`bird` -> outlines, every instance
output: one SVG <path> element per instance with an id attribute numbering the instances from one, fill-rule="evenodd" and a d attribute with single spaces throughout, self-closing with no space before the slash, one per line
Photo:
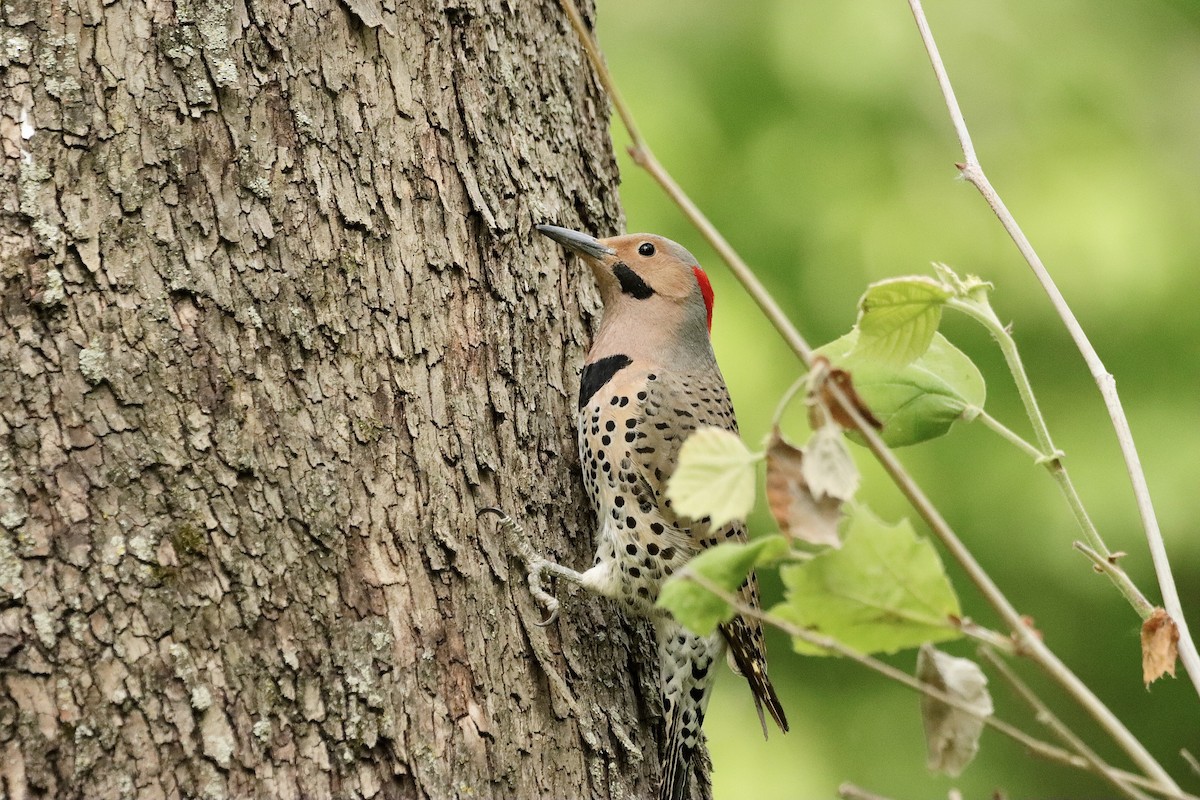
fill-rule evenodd
<path id="1" fill-rule="evenodd" d="M 663 583 L 702 550 L 724 541 L 746 541 L 746 526 L 738 520 L 713 529 L 706 518 L 693 520 L 675 511 L 666 491 L 684 441 L 698 427 L 713 426 L 737 433 L 736 416 L 710 341 L 714 296 L 710 280 L 695 258 L 680 244 L 653 234 L 631 234 L 602 239 L 563 227 L 542 223 L 537 230 L 582 258 L 593 275 L 603 303 L 602 317 L 581 371 L 577 413 L 578 444 L 584 484 L 598 522 L 597 549 L 592 567 L 580 573 L 536 554 L 528 544 L 523 546 L 532 593 L 550 610 L 546 625 L 558 615 L 558 601 L 541 587 L 546 574 L 614 599 L 632 613 L 650 619 L 655 632 L 663 710 L 663 757 L 659 800 L 680 800 L 687 795 L 691 767 L 719 659 L 723 656 L 749 682 L 765 737 L 767 730 L 764 707 L 784 733 L 788 729 L 786 716 L 768 674 L 761 621 L 738 615 L 709 635 L 696 635 L 655 604 Z M 756 577 L 752 571 L 740 590 L 740 600 L 756 609 L 759 603 Z"/>

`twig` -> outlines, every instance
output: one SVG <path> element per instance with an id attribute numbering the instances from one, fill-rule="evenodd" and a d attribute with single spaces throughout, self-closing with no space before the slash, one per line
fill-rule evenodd
<path id="1" fill-rule="evenodd" d="M 681 579 L 691 580 L 726 603 L 739 615 L 756 619 L 810 645 L 832 652 L 913 690 L 926 695 L 981 720 L 987 726 L 1021 744 L 1033 755 L 1085 771 L 1093 771 L 1096 766 L 1078 755 L 1036 738 L 1010 724 L 991 716 L 980 716 L 978 711 L 957 698 L 896 668 L 847 646 L 832 638 L 804 629 L 785 619 L 744 603 L 741 599 L 701 574 L 689 571 L 681 574 Z M 1176 786 L 1166 784 L 1104 764 L 1104 769 L 1121 780 L 1154 792 L 1172 800 L 1200 800 L 1194 796 L 1183 792 Z"/>
<path id="2" fill-rule="evenodd" d="M 1147 619 L 1153 614 L 1154 606 L 1150 603 L 1133 583 L 1125 571 L 1119 568 L 1114 561 L 1120 554 L 1110 553 L 1106 556 L 1101 554 L 1082 542 L 1076 541 L 1072 546 L 1091 560 L 1097 571 L 1107 575 L 1130 602 L 1143 620 Z"/>
<path id="3" fill-rule="evenodd" d="M 1179 629 L 1179 656 L 1196 690 L 1200 694 L 1200 656 L 1189 632 L 1137 449 L 1112 376 L 1106 369 L 1070 308 L 1026 236 L 993 187 L 979 163 L 963 116 L 919 0 L 908 0 L 935 73 L 964 155 L 964 163 L 959 166 L 962 176 L 978 190 L 998 218 L 1039 281 L 1080 352 L 1104 400 L 1126 465 L 1166 610 Z"/>
<path id="4" fill-rule="evenodd" d="M 1117 791 L 1133 800 L 1151 800 L 1147 794 L 1133 787 L 1112 772 L 1112 768 L 1099 757 L 1081 738 L 1076 735 L 1058 718 L 1032 689 L 1020 679 L 1012 669 L 985 646 L 978 649 L 979 657 L 988 663 L 1033 710 L 1038 721 L 1045 725 L 1066 744 L 1073 749 L 1091 765 L 1095 771 L 1107 780 Z"/>
<path id="5" fill-rule="evenodd" d="M 973 556 L 874 429 L 837 385 L 830 383 L 827 391 L 861 435 L 865 443 L 909 502 L 964 570 L 984 598 L 1013 632 L 1020 651 L 1034 661 L 1081 705 L 1146 774 L 1175 792 L 1179 791 L 1176 784 L 1141 743 L 1102 702 L 1041 640 L 1025 623 L 1020 614 Z M 649 172 L 727 264 L 788 345 L 807 367 L 812 362 L 812 350 L 751 270 L 656 160 L 632 122 L 632 118 L 572 0 L 559 0 L 626 128 L 632 141 L 631 154 L 637 163 Z"/>
<path id="6" fill-rule="evenodd" d="M 991 647 L 1011 655 L 1017 655 L 1017 648 L 1011 637 L 1005 636 L 997 632 L 979 625 L 969 618 L 964 617 L 958 620 L 958 628 L 966 636 Z"/>

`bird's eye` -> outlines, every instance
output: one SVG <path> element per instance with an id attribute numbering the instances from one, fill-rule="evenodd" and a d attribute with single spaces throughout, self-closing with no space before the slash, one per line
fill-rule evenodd
<path id="1" fill-rule="evenodd" d="M 641 243 L 638 248 L 638 253 L 644 257 L 648 257 L 654 255 L 656 251 L 654 245 L 649 242 Z"/>

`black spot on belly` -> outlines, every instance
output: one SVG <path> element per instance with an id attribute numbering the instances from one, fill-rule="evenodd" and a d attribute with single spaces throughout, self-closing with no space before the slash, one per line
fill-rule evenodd
<path id="1" fill-rule="evenodd" d="M 616 354 L 585 365 L 582 371 L 579 398 L 579 409 L 584 408 L 597 391 L 607 384 L 617 372 L 633 362 L 628 356 L 621 354 Z M 614 398 L 613 403 L 619 402 Z"/>

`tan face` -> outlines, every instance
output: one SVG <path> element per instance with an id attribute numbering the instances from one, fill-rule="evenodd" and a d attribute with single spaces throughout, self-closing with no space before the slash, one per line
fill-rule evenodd
<path id="1" fill-rule="evenodd" d="M 539 231 L 581 255 L 592 270 L 608 313 L 619 311 L 623 317 L 641 317 L 652 323 L 658 316 L 673 310 L 687 317 L 698 314 L 707 327 L 711 327 L 712 291 L 707 278 L 693 257 L 681 246 L 663 237 L 649 234 L 631 234 L 600 240 L 572 230 L 540 224 Z"/>
<path id="2" fill-rule="evenodd" d="M 667 310 L 663 306 L 674 306 L 687 318 L 699 313 L 708 330 L 713 327 L 713 287 L 692 254 L 669 239 L 651 234 L 629 234 L 602 239 L 555 225 L 537 225 L 540 232 L 581 255 L 591 268 L 606 309 L 612 312 L 620 310 L 623 316 L 652 318 Z"/>
<path id="3" fill-rule="evenodd" d="M 602 244 L 614 250 L 614 254 L 599 261 L 590 258 L 597 281 L 601 283 L 615 281 L 620 292 L 636 299 L 649 292 L 668 298 L 687 299 L 697 290 L 697 279 L 693 270 L 695 263 L 685 263 L 677 251 L 683 249 L 660 236 L 641 234 L 632 234 L 601 240 Z"/>

